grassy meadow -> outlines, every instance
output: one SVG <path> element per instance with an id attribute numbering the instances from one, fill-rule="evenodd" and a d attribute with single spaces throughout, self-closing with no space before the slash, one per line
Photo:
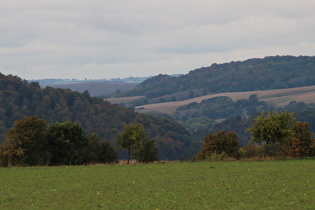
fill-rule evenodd
<path id="1" fill-rule="evenodd" d="M 315 209 L 315 159 L 311 160 L 247 161 L 213 162 L 185 162 L 127 165 L 96 165 L 86 166 L 32 167 L 0 168 L 0 209 L 95 209 L 99 208 L 108 209 Z"/>

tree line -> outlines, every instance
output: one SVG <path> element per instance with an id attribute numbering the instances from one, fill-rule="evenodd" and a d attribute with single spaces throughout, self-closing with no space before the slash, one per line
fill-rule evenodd
<path id="1" fill-rule="evenodd" d="M 127 165 L 131 158 L 143 163 L 158 161 L 158 149 L 155 140 L 148 138 L 143 126 L 135 123 L 125 124 L 123 131 L 118 134 L 117 137 L 118 147 L 113 147 L 109 141 L 101 141 L 101 139 L 97 134 L 93 133 L 86 135 L 84 131 L 78 124 L 67 121 L 62 123 L 57 122 L 47 126 L 47 122 L 36 116 L 29 116 L 21 120 L 17 120 L 12 128 L 8 130 L 4 141 L 0 146 L 0 166 L 36 166 L 45 165 L 49 166 L 60 165 L 75 165 L 105 163 L 114 163 L 118 161 L 117 153 L 118 149 L 123 149 L 127 150 Z M 275 156 L 306 157 L 315 156 L 315 140 L 312 136 L 308 122 L 297 121 L 293 116 L 294 113 L 270 111 L 271 112 L 261 112 L 259 116 L 255 117 L 251 125 L 247 130 L 251 135 L 251 142 L 243 147 L 240 146 L 237 134 L 233 131 L 227 131 L 222 130 L 209 134 L 204 137 L 204 142 L 200 150 L 195 155 L 193 160 L 219 160 L 229 157 L 237 159 L 248 157 L 269 156 Z"/>
<path id="2" fill-rule="evenodd" d="M 271 111 L 267 112 L 261 112 L 259 116 L 255 117 L 251 125 L 247 130 L 251 135 L 251 142 L 243 147 L 240 147 L 238 137 L 234 131 L 225 132 L 223 130 L 215 132 L 204 137 L 204 142 L 201 149 L 194 157 L 195 160 L 212 160 L 221 159 L 227 157 L 231 157 L 237 159 L 247 157 L 256 157 L 261 156 L 265 157 L 269 156 L 284 157 L 311 157 L 315 156 L 315 140 L 312 136 L 308 122 L 297 121 L 293 116 L 294 113 L 284 112 Z"/>
<path id="3" fill-rule="evenodd" d="M 77 165 L 103 163 L 114 163 L 118 161 L 117 154 L 118 149 L 129 149 L 128 164 L 130 157 L 132 151 L 132 157 L 141 162 L 152 162 L 158 160 L 157 156 L 158 150 L 154 139 L 147 139 L 147 133 L 144 132 L 144 127 L 137 124 L 129 124 L 124 126 L 124 131 L 116 137 L 119 143 L 118 147 L 114 147 L 109 141 L 101 141 L 101 139 L 97 134 L 93 133 L 86 135 L 84 131 L 78 124 L 67 121 L 62 123 L 57 122 L 47 126 L 47 122 L 36 116 L 29 116 L 21 120 L 17 120 L 12 128 L 7 131 L 4 142 L 0 146 L 0 165 L 5 166 L 36 166 L 45 165 L 49 166 L 60 165 Z"/>

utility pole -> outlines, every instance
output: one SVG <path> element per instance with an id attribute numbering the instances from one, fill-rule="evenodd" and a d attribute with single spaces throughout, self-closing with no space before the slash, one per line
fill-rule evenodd
<path id="1" fill-rule="evenodd" d="M 24 76 L 24 80 L 25 80 L 26 70 L 24 66 L 23 72 Z"/>

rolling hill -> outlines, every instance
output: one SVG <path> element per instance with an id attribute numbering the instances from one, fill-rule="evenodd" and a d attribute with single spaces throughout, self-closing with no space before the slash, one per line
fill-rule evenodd
<path id="1" fill-rule="evenodd" d="M 209 67 L 205 67 L 191 71 L 187 74 L 177 77 L 173 77 L 166 75 L 159 75 L 146 80 L 141 83 L 136 87 L 130 90 L 119 93 L 113 94 L 112 97 L 119 97 L 142 96 L 146 97 L 134 102 L 135 105 L 140 105 L 174 101 L 181 101 L 210 94 L 230 92 L 237 92 L 267 90 L 290 88 L 315 85 L 315 57 L 303 56 L 296 57 L 292 56 L 274 56 L 272 57 L 266 57 L 262 59 L 255 58 L 244 61 L 240 61 L 221 64 L 213 64 Z"/>
<path id="2" fill-rule="evenodd" d="M 167 75 L 159 75 L 146 80 L 131 90 L 112 95 L 108 100 L 114 103 L 125 104 L 130 107 L 134 106 L 136 111 L 140 113 L 148 113 L 167 118 L 171 118 L 179 122 L 196 137 L 201 138 L 211 132 L 222 130 L 232 130 L 236 132 L 240 139 L 242 145 L 246 144 L 250 138 L 246 130 L 250 125 L 251 118 L 260 111 L 266 111 L 278 109 L 284 111 L 295 112 L 298 120 L 309 122 L 313 132 L 315 128 L 314 105 L 308 103 L 315 103 L 315 57 L 301 56 L 297 57 L 291 56 L 274 56 L 261 59 L 251 59 L 244 61 L 233 62 L 222 64 L 214 64 L 210 66 L 194 70 L 185 75 L 177 77 L 171 77 Z M 250 96 L 256 94 L 258 102 L 251 101 Z M 305 102 L 306 104 L 298 102 Z"/>

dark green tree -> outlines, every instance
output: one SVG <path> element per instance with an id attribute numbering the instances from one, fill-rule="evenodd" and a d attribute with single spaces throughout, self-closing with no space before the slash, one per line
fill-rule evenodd
<path id="1" fill-rule="evenodd" d="M 84 134 L 84 130 L 76 123 L 68 122 L 61 123 L 57 122 L 48 127 L 46 137 L 48 141 L 48 149 L 51 155 L 50 160 L 50 165 L 79 165 L 88 162 L 87 156 L 88 140 Z"/>
<path id="2" fill-rule="evenodd" d="M 100 143 L 99 161 L 99 163 L 114 163 L 118 161 L 117 155 L 117 151 L 108 141 L 104 141 Z"/>
<path id="3" fill-rule="evenodd" d="M 101 138 L 96 134 L 94 133 L 92 133 L 88 135 L 88 152 L 87 150 L 88 159 L 89 163 L 109 163 L 116 162 L 117 160 L 117 152 L 115 148 L 107 141 L 105 141 L 101 142 Z"/>
<path id="4" fill-rule="evenodd" d="M 138 146 L 134 149 L 133 156 L 136 160 L 143 163 L 147 163 L 156 161 L 160 160 L 157 157 L 158 150 L 156 146 L 156 141 L 153 139 L 143 139 L 143 140 L 137 143 L 136 146 Z"/>
<path id="5" fill-rule="evenodd" d="M 88 138 L 88 145 L 87 156 L 89 163 L 99 163 L 100 146 L 100 142 L 101 138 L 96 134 L 94 133 L 90 133 L 92 134 L 89 134 L 87 138 Z"/>

